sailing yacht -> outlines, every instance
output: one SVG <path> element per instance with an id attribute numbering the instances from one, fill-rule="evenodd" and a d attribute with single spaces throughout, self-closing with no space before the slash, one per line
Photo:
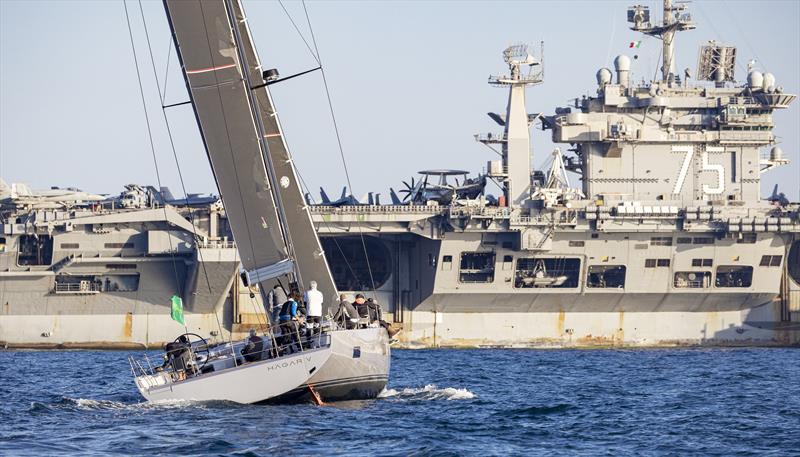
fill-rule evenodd
<path id="1" fill-rule="evenodd" d="M 164 0 L 165 8 L 194 112 L 239 251 L 245 283 L 259 285 L 262 292 L 277 279 L 284 279 L 297 291 L 314 280 L 329 304 L 338 298 L 335 285 L 297 179 L 297 175 L 266 84 L 275 78 L 276 71 L 262 71 L 240 0 Z M 281 335 L 270 326 L 261 340 L 264 347 L 253 357 L 242 356 L 245 340 L 212 347 L 200 336 L 183 335 L 168 347 L 162 365 L 130 359 L 137 387 L 146 400 L 221 400 L 250 403 L 312 400 L 318 402 L 373 398 L 387 385 L 390 364 L 389 333 L 377 320 L 363 319 L 352 329 L 345 328 L 332 321 L 323 322 L 320 332 L 304 336 L 299 329 L 285 326 Z"/>

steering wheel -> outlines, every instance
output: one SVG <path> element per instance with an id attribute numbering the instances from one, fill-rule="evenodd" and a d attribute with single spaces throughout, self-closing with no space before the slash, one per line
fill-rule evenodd
<path id="1" fill-rule="evenodd" d="M 201 336 L 195 333 L 184 333 L 176 338 L 174 341 L 176 343 L 184 336 L 188 339 L 191 350 L 195 355 L 195 363 L 197 359 L 197 354 L 201 353 L 205 353 L 205 356 L 203 360 L 202 364 L 198 365 L 197 369 L 200 370 L 207 364 L 209 357 L 209 350 L 207 340 Z M 199 349 L 195 349 L 195 343 L 202 342 L 202 345 L 198 345 Z M 192 336 L 196 337 L 196 340 L 192 341 Z"/>

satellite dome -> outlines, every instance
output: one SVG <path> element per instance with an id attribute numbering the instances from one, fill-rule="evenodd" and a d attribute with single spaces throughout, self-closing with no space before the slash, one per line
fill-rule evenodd
<path id="1" fill-rule="evenodd" d="M 630 71 L 631 61 L 629 57 L 625 55 L 618 55 L 614 61 L 615 70 L 620 71 Z"/>
<path id="2" fill-rule="evenodd" d="M 763 74 L 757 70 L 753 70 L 749 72 L 747 77 L 748 85 L 751 89 L 758 89 L 762 88 L 763 84 L 764 78 Z"/>
<path id="3" fill-rule="evenodd" d="M 768 91 L 769 86 L 775 86 L 775 78 L 773 74 L 771 73 L 765 73 L 763 76 L 762 86 L 763 90 Z"/>
<path id="4" fill-rule="evenodd" d="M 597 71 L 596 76 L 598 85 L 603 86 L 610 83 L 612 78 L 612 72 L 607 68 L 602 68 Z"/>
<path id="5" fill-rule="evenodd" d="M 771 149 L 770 154 L 770 160 L 773 161 L 781 161 L 785 159 L 785 157 L 784 153 L 780 147 L 776 146 Z"/>

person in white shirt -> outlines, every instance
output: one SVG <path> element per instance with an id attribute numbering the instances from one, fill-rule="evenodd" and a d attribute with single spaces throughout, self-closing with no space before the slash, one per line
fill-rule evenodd
<path id="1" fill-rule="evenodd" d="M 319 332 L 321 327 L 322 310 L 323 298 L 323 294 L 318 290 L 316 281 L 312 281 L 309 283 L 310 289 L 305 292 L 304 299 L 307 310 L 307 325 L 309 326 L 312 336 Z"/>

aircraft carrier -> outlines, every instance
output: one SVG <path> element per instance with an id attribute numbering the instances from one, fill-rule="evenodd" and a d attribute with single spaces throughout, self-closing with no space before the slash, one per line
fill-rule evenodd
<path id="1" fill-rule="evenodd" d="M 633 82 L 630 57 L 622 55 L 596 73 L 597 85 L 551 114 L 528 114 L 525 101 L 527 88 L 544 82 L 542 47 L 512 44 L 502 53 L 508 72 L 490 78 L 488 83 L 508 90 L 506 113 L 489 113 L 499 131 L 474 137 L 499 155 L 475 178 L 460 170 L 425 170 L 400 193 L 391 192 L 392 204 L 382 204 L 376 194 L 361 202 L 344 192 L 339 200 L 306 196 L 338 289 L 371 294 L 381 303 L 389 319 L 403 326 L 398 343 L 407 347 L 522 346 L 790 345 L 800 343 L 800 207 L 775 190 L 768 199 L 761 199 L 760 174 L 789 163 L 774 136 L 774 111 L 789 108 L 797 96 L 785 92 L 774 76 L 748 64 L 744 82 L 736 81 L 737 48 L 712 41 L 701 47 L 697 70 L 676 71 L 675 42 L 680 32 L 696 27 L 685 3 L 664 2 L 661 18 L 642 5 L 627 10 L 631 29 L 663 40 L 660 79 Z M 118 197 L 97 202 L 82 195 L 63 196 L 6 190 L 0 228 L 0 345 L 36 347 L 113 347 L 161 344 L 184 330 L 169 318 L 169 297 L 178 293 L 186 302 L 188 330 L 216 339 L 262 324 L 260 295 L 238 281 L 239 265 L 221 204 L 215 200 L 177 200 L 156 189 L 130 186 Z M 552 151 L 547 169 L 533 171 L 530 138 L 532 126 L 542 126 L 562 148 Z M 487 181 L 495 181 L 504 192 L 496 199 L 484 192 Z"/>

